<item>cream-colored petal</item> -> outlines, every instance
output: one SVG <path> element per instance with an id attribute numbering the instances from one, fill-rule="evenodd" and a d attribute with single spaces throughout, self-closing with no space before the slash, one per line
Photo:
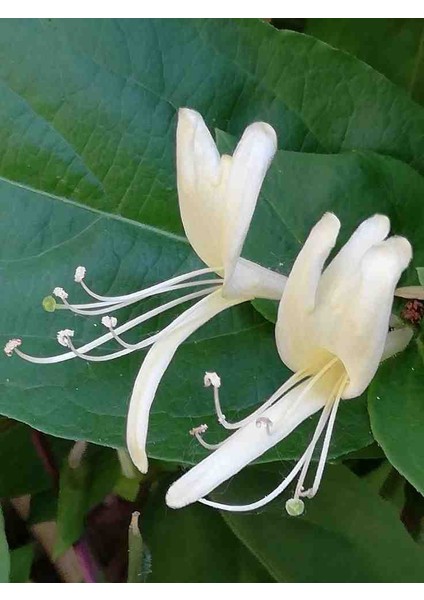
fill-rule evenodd
<path id="1" fill-rule="evenodd" d="M 226 212 L 224 237 L 225 267 L 226 280 L 230 279 L 234 271 L 244 243 L 253 215 L 263 181 L 277 148 L 277 137 L 273 128 L 266 123 L 258 122 L 247 127 L 234 153 L 225 191 Z"/>
<path id="2" fill-rule="evenodd" d="M 412 339 L 413 335 L 413 330 L 406 326 L 390 331 L 387 336 L 381 360 L 383 361 L 398 353 L 402 352 L 408 345 Z"/>
<path id="3" fill-rule="evenodd" d="M 160 382 L 178 347 L 196 330 L 209 320 L 222 311 L 245 300 L 243 299 L 224 299 L 219 289 L 200 301 L 182 314 L 162 332 L 160 340 L 153 345 L 145 357 L 135 382 L 130 402 L 127 423 L 127 444 L 130 455 L 134 463 L 142 473 L 147 472 L 148 468 L 147 454 L 145 449 L 150 409 Z"/>
<path id="4" fill-rule="evenodd" d="M 225 185 L 231 159 L 227 157 L 221 160 L 214 141 L 201 115 L 193 110 L 185 108 L 179 110 L 177 129 L 177 182 L 179 202 L 181 217 L 186 235 L 191 245 L 202 261 L 210 267 L 223 267 L 223 234 L 226 200 L 222 192 Z"/>
<path id="5" fill-rule="evenodd" d="M 349 398 L 358 396 L 365 390 L 375 373 L 383 354 L 387 336 L 395 288 L 402 272 L 410 262 L 412 255 L 412 250 L 408 241 L 401 237 L 392 237 L 387 240 L 374 246 L 366 252 L 359 267 L 358 282 L 351 294 L 345 298 L 343 320 L 338 327 L 333 325 L 333 336 L 326 348 L 343 361 L 349 376 L 349 383 L 342 397 Z M 328 324 L 332 316 L 329 312 L 327 319 Z"/>
<path id="6" fill-rule="evenodd" d="M 337 370 L 327 375 L 314 386 L 295 407 L 296 401 L 306 386 L 307 382 L 301 384 L 289 392 L 273 406 L 263 413 L 262 418 L 268 418 L 279 427 L 272 427 L 269 434 L 266 427 L 258 427 L 255 420 L 230 436 L 223 445 L 186 473 L 171 486 L 166 497 L 166 503 L 172 508 L 180 508 L 196 501 L 208 494 L 221 484 L 236 474 L 247 465 L 290 434 L 298 425 L 325 405 L 331 395 L 340 372 Z"/>
<path id="7" fill-rule="evenodd" d="M 387 216 L 378 214 L 364 221 L 359 225 L 345 245 L 339 251 L 336 256 L 326 268 L 323 273 L 318 287 L 319 300 L 328 301 L 327 295 L 330 294 L 333 304 L 338 293 L 338 288 L 343 286 L 343 282 L 349 281 L 350 277 L 355 274 L 365 253 L 373 246 L 383 241 L 389 233 L 390 229 L 390 222 Z M 344 293 L 342 288 L 339 293 Z"/>
<path id="8" fill-rule="evenodd" d="M 396 289 L 395 294 L 398 298 L 399 297 L 406 299 L 411 299 L 424 300 L 424 286 L 408 286 L 406 287 L 401 287 Z"/>
<path id="9" fill-rule="evenodd" d="M 274 300 L 280 300 L 287 280 L 285 276 L 265 268 L 257 264 L 243 258 L 239 258 L 230 281 L 226 281 L 223 288 L 223 296 L 227 298 L 242 297 L 251 298 L 262 298 Z"/>
<path id="10" fill-rule="evenodd" d="M 310 362 L 309 353 L 311 349 L 311 332 L 307 325 L 307 319 L 314 309 L 317 289 L 325 261 L 335 244 L 340 227 L 340 222 L 334 214 L 327 212 L 313 228 L 297 257 L 287 281 L 279 307 L 276 329 L 276 343 L 282 361 L 294 371 L 307 367 Z"/>

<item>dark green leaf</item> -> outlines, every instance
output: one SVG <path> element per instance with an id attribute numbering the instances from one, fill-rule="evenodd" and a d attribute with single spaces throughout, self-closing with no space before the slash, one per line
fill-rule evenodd
<path id="1" fill-rule="evenodd" d="M 175 193 L 165 188 L 175 186 L 171 160 L 174 152 L 174 133 L 164 113 L 174 116 L 175 107 L 186 102 L 204 111 L 212 123 L 238 131 L 252 118 L 263 118 L 283 127 L 281 139 L 288 149 L 316 149 L 297 114 L 301 115 L 331 152 L 354 145 L 390 151 L 395 139 L 399 152 L 392 152 L 408 160 L 419 135 L 421 110 L 361 63 L 307 37 L 289 32 L 280 33 L 258 22 L 206 21 L 138 22 L 91 22 L 33 21 L 1 24 L 0 47 L 14 31 L 21 43 L 7 46 L 22 70 L 7 70 L 8 58 L 3 66 L 11 105 L 16 101 L 34 126 L 26 130 L 50 146 L 47 152 L 32 153 L 25 171 L 18 158 L 26 155 L 28 140 L 24 135 L 6 137 L 15 144 L 4 163 L 5 175 L 20 183 L 0 183 L 2 258 L 1 276 L 7 283 L 0 325 L 3 339 L 22 334 L 26 351 L 44 355 L 57 351 L 56 331 L 67 326 L 77 331 L 77 342 L 94 337 L 98 322 L 43 312 L 39 302 L 56 285 L 68 285 L 78 263 L 88 266 L 90 284 L 101 292 L 131 291 L 196 267 L 198 263 L 184 239 L 164 232 L 181 230 Z M 394 232 L 408 235 L 420 255 L 423 185 L 419 174 L 396 160 L 361 151 L 328 156 L 281 151 L 272 167 L 246 244 L 245 255 L 263 264 L 287 272 L 310 228 L 325 210 L 333 209 L 343 221 L 342 242 L 361 219 L 378 210 L 392 217 Z M 211 394 L 200 386 L 205 369 L 218 371 L 222 377 L 225 408 L 231 417 L 256 406 L 278 386 L 286 375 L 275 350 L 273 327 L 247 305 L 216 318 L 181 347 L 159 390 L 153 411 L 149 453 L 156 458 L 194 463 L 203 454 L 188 437 L 187 430 L 201 422 L 213 420 Z M 15 357 L 3 363 L 0 411 L 60 436 L 118 446 L 124 445 L 126 404 L 142 354 L 104 364 L 69 363 L 40 367 L 23 363 Z M 332 451 L 334 457 L 372 442 L 363 400 L 343 404 Z M 312 428 L 313 421 L 263 460 L 297 456 Z M 80 208 L 45 190 L 142 220 L 142 225 Z M 210 81 L 200 90 L 199 79 L 210 59 L 215 58 Z M 372 132 L 364 115 L 371 107 L 381 110 L 381 120 L 375 118 Z M 262 53 L 265 48 L 284 60 L 275 70 Z M 159 80 L 158 43 L 163 37 L 163 79 Z M 216 81 L 228 81 L 228 95 L 215 95 Z M 167 321 L 157 318 L 145 328 L 145 333 L 156 331 Z M 381 102 L 390 104 L 390 128 L 385 121 Z M 147 171 L 157 172 L 160 157 L 160 173 L 152 186 Z M 143 210 L 138 210 L 140 193 L 149 199 Z M 254 63 L 264 71 L 259 88 Z M 104 196 L 95 196 L 100 185 L 108 187 Z M 373 99 L 371 105 L 364 91 L 369 84 Z M 155 102 L 168 107 L 152 113 Z M 24 189 L 23 181 L 44 191 Z M 116 107 L 118 87 L 125 92 Z M 332 101 L 341 105 L 336 119 Z M 134 117 L 129 126 L 127 102 Z M 236 36 L 241 52 L 234 56 Z M 30 53 L 23 51 L 23 44 L 33 45 Z M 33 68 L 37 60 L 43 60 L 43 68 Z M 345 88 L 339 81 L 341 72 L 347 81 Z M 78 170 L 79 188 L 72 179 Z M 309 79 L 300 84 L 299 72 Z M 253 85 L 260 93 L 246 93 Z M 220 435 L 212 426 L 211 438 Z M 1 121 L 12 127 L 16 120 Z M 28 79 L 27 72 L 39 74 Z M 142 308 L 156 305 L 149 301 Z"/>
<path id="2" fill-rule="evenodd" d="M 50 476 L 45 470 L 31 440 L 31 429 L 23 425 L 10 421 L 0 430 L 0 461 L 2 466 L 0 470 L 0 497 L 12 497 L 27 494 L 32 494 L 51 487 L 52 483 Z M 55 438 L 49 436 L 48 441 L 54 456 L 59 463 L 70 447 L 69 442 Z"/>
<path id="3" fill-rule="evenodd" d="M 268 574 L 239 542 L 217 512 L 198 504 L 176 511 L 167 508 L 164 501 L 164 492 L 167 486 L 162 486 L 158 492 L 150 498 L 149 503 L 139 521 L 143 536 L 151 550 L 152 570 L 147 582 L 174 583 L 267 582 L 271 580 Z"/>
<path id="4" fill-rule="evenodd" d="M 412 344 L 401 356 L 389 360 L 381 367 L 370 388 L 368 394 L 371 425 L 375 437 L 384 450 L 389 460 L 402 475 L 418 490 L 424 495 L 424 354 L 421 342 L 417 352 L 416 344 Z"/>
<path id="5" fill-rule="evenodd" d="M 30 579 L 30 575 L 34 554 L 34 547 L 32 543 L 22 546 L 11 551 L 10 556 L 10 583 L 28 583 Z"/>
<path id="6" fill-rule="evenodd" d="M 309 19 L 305 28 L 305 32 L 318 38 L 337 48 L 349 52 L 370 65 L 375 69 L 385 75 L 392 81 L 405 89 L 412 98 L 418 102 L 424 103 L 424 19 L 411 18 L 407 19 L 357 19 L 347 18 L 345 19 Z"/>
<path id="7" fill-rule="evenodd" d="M 325 473 L 318 495 L 307 503 L 303 517 L 289 517 L 284 511 L 284 499 L 280 498 L 257 514 L 248 514 L 223 512 L 223 517 L 243 543 L 256 555 L 278 581 L 313 583 L 321 582 L 424 582 L 424 557 L 420 548 L 415 544 L 401 524 L 393 507 L 374 494 L 371 487 L 342 466 L 328 466 Z M 234 503 L 247 503 L 271 491 L 278 481 L 274 473 L 256 467 L 239 474 L 224 491 L 213 493 L 215 501 Z"/>
<path id="8" fill-rule="evenodd" d="M 6 583 L 9 581 L 10 565 L 10 560 L 9 551 L 4 529 L 4 522 L 1 505 L 0 506 L 0 583 Z"/>

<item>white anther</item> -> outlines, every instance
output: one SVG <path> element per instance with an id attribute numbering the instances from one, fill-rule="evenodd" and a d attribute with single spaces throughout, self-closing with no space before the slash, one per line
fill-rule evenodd
<path id="1" fill-rule="evenodd" d="M 213 372 L 205 372 L 204 379 L 204 386 L 207 387 L 211 386 L 211 385 L 215 388 L 219 388 L 221 384 L 221 380 L 217 373 Z"/>
<path id="2" fill-rule="evenodd" d="M 74 336 L 74 330 L 66 329 L 65 330 L 61 330 L 57 332 L 57 339 L 58 343 L 65 347 L 70 347 L 70 338 Z"/>
<path id="3" fill-rule="evenodd" d="M 66 300 L 68 298 L 68 294 L 63 288 L 59 287 L 55 287 L 53 291 L 53 295 L 57 297 L 62 300 Z"/>
<path id="4" fill-rule="evenodd" d="M 77 283 L 82 283 L 80 282 L 84 279 L 86 272 L 86 268 L 83 266 L 78 266 L 76 269 L 74 277 L 74 281 Z"/>
<path id="5" fill-rule="evenodd" d="M 273 424 L 272 420 L 267 417 L 261 417 L 256 420 L 256 426 L 259 428 L 263 427 L 261 426 L 266 426 L 268 433 L 270 433 Z"/>
<path id="6" fill-rule="evenodd" d="M 4 348 L 4 351 L 6 355 L 10 357 L 13 354 L 14 350 L 22 344 L 22 340 L 20 339 L 10 339 L 6 344 Z"/>
<path id="7" fill-rule="evenodd" d="M 104 316 L 101 320 L 101 323 L 106 327 L 110 329 L 112 329 L 116 327 L 117 323 L 117 318 L 112 316 L 113 317 L 108 316 Z"/>
<path id="8" fill-rule="evenodd" d="M 190 435 L 195 436 L 196 434 L 200 435 L 205 433 L 206 432 L 208 428 L 207 424 L 203 424 L 193 428 L 189 431 Z"/>

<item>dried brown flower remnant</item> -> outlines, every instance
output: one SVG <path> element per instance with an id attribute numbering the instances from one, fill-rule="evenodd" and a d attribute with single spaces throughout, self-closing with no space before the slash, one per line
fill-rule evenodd
<path id="1" fill-rule="evenodd" d="M 405 320 L 413 324 L 418 324 L 424 316 L 424 303 L 419 300 L 409 300 L 405 305 L 401 313 L 401 317 Z"/>

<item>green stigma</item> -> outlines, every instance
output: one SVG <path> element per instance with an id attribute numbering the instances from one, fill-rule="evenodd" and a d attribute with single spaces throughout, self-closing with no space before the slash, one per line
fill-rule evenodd
<path id="1" fill-rule="evenodd" d="M 54 312 L 56 308 L 57 304 L 55 299 L 53 296 L 49 295 L 44 298 L 42 302 L 42 305 L 45 311 L 50 312 Z"/>
<path id="2" fill-rule="evenodd" d="M 301 499 L 297 498 L 292 498 L 286 501 L 285 507 L 287 512 L 290 516 L 299 516 L 303 514 L 304 510 L 304 503 Z"/>

